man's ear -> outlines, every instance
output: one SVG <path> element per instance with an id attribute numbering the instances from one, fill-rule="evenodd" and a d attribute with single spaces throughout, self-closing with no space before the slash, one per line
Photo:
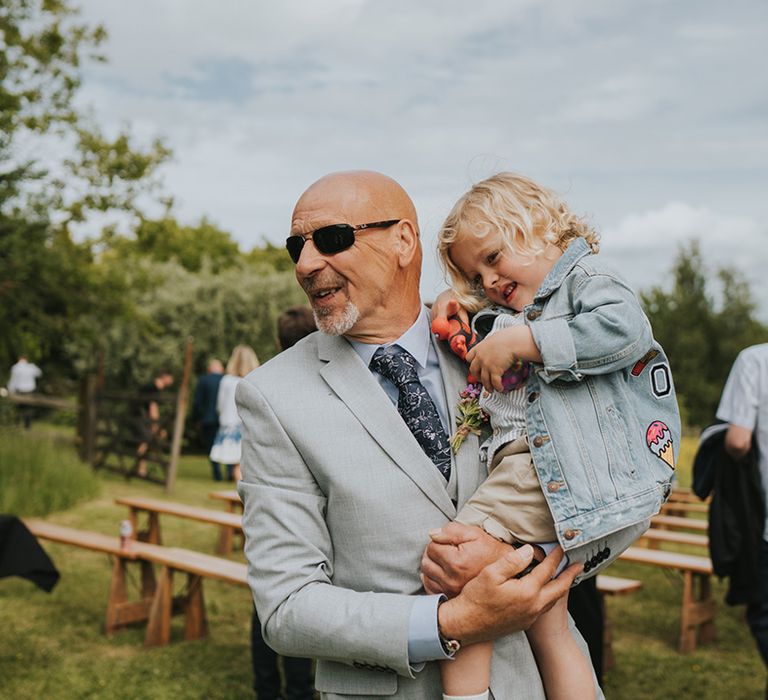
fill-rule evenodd
<path id="1" fill-rule="evenodd" d="M 402 268 L 407 268 L 412 263 L 420 248 L 419 234 L 413 222 L 407 219 L 402 219 L 397 226 L 397 232 L 396 245 L 398 253 L 398 262 Z"/>

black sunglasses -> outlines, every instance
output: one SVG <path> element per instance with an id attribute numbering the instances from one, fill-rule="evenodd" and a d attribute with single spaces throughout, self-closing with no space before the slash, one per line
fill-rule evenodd
<path id="1" fill-rule="evenodd" d="M 311 239 L 319 252 L 325 255 L 333 255 L 351 247 L 355 241 L 355 232 L 367 229 L 382 228 L 388 228 L 400 222 L 401 219 L 361 224 L 354 226 L 344 223 L 331 225 L 322 227 L 305 236 L 299 235 L 292 235 L 286 239 L 286 247 L 294 263 L 298 263 L 303 248 L 306 240 Z"/>

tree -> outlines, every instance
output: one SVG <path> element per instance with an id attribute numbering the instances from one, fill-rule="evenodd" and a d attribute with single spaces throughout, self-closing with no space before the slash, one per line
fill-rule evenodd
<path id="1" fill-rule="evenodd" d="M 106 212 L 111 209 L 135 212 L 137 199 L 141 193 L 151 191 L 156 184 L 153 176 L 156 168 L 171 155 L 161 141 L 156 140 L 144 150 L 137 148 L 125 130 L 109 139 L 76 108 L 74 99 L 81 83 L 81 66 L 87 60 L 103 61 L 104 57 L 96 51 L 107 36 L 103 26 L 90 27 L 77 21 L 77 12 L 68 0 L 5 0 L 0 9 L 0 185 L 0 211 L 18 213 L 32 209 L 40 216 L 45 212 L 58 225 L 84 221 L 90 211 Z M 40 142 L 27 136 L 55 138 L 71 146 L 71 157 L 43 164 L 35 162 L 25 144 L 33 143 L 38 148 Z"/>
<path id="2" fill-rule="evenodd" d="M 70 224 L 86 221 L 92 213 L 119 210 L 137 217 L 139 196 L 156 188 L 155 171 L 170 153 L 159 140 L 142 150 L 136 147 L 125 131 L 111 138 L 102 134 L 73 105 L 81 79 L 81 66 L 85 60 L 104 60 L 96 51 L 106 36 L 103 26 L 89 27 L 79 21 L 69 0 L 5 0 L 0 7 L 0 235 L 0 322 L 4 331 L 0 343 L 0 363 L 6 367 L 19 353 L 26 352 L 63 377 L 70 374 L 73 368 L 66 349 L 72 334 L 80 334 L 80 342 L 93 338 L 106 320 L 127 313 L 119 283 L 103 278 L 94 261 L 91 243 L 76 243 L 70 234 Z M 70 157 L 39 163 L 26 145 L 33 143 L 37 149 L 45 138 L 54 139 L 70 147 Z"/>
<path id="3" fill-rule="evenodd" d="M 120 258 L 148 258 L 160 262 L 176 260 L 187 270 L 194 272 L 200 271 L 206 261 L 212 271 L 216 272 L 231 267 L 239 262 L 241 258 L 238 244 L 233 240 L 230 234 L 220 229 L 204 217 L 199 224 L 190 226 L 182 225 L 168 213 L 161 219 L 140 219 L 133 236 L 106 236 L 103 241 L 108 248 L 108 255 Z"/>
<path id="4" fill-rule="evenodd" d="M 112 386 L 132 386 L 147 380 L 158 367 L 165 366 L 181 369 L 183 343 L 188 336 L 193 336 L 197 372 L 203 372 L 208 357 L 215 356 L 225 361 L 236 344 L 243 343 L 252 345 L 262 362 L 276 354 L 275 327 L 276 317 L 286 308 L 306 300 L 291 274 L 275 272 L 272 268 L 241 263 L 219 272 L 214 272 L 207 261 L 197 273 L 184 268 L 178 261 L 158 262 L 144 258 L 127 267 L 115 258 L 104 265 L 120 266 L 125 276 L 123 287 L 136 314 L 111 320 L 101 336 L 100 345 L 104 351 L 106 376 Z M 93 353 L 92 345 L 82 344 L 69 350 L 83 366 L 87 365 Z"/>
<path id="5" fill-rule="evenodd" d="M 693 241 L 680 249 L 672 268 L 673 283 L 670 292 L 656 286 L 640 295 L 656 336 L 669 357 L 684 422 L 692 426 L 701 427 L 713 421 L 720 395 L 732 363 L 739 351 L 745 347 L 768 339 L 768 329 L 753 316 L 755 308 L 747 282 L 736 270 L 721 267 L 716 274 L 722 285 L 719 301 L 712 296 L 707 283 L 710 277 L 702 259 L 698 242 Z"/>

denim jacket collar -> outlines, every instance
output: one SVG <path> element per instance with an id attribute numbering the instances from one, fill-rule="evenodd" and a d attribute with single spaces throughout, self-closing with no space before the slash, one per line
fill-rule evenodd
<path id="1" fill-rule="evenodd" d="M 572 240 L 566 249 L 545 278 L 542 283 L 535 296 L 535 300 L 539 300 L 547 297 L 560 287 L 564 280 L 578 262 L 584 257 L 592 252 L 590 247 L 584 239 L 579 237 Z"/>

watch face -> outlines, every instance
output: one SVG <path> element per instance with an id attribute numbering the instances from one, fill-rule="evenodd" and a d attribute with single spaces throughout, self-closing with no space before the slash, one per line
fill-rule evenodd
<path id="1" fill-rule="evenodd" d="M 443 646 L 447 654 L 454 654 L 459 651 L 461 646 L 459 640 L 447 639 L 442 639 Z"/>

